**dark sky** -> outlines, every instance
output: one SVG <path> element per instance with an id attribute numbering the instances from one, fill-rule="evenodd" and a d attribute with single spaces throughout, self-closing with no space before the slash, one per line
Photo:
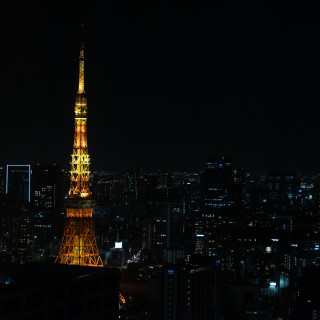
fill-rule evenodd
<path id="1" fill-rule="evenodd" d="M 86 53 L 85 76 L 89 110 L 88 129 L 89 152 L 95 169 L 115 169 L 139 167 L 147 169 L 199 169 L 206 157 L 223 153 L 234 156 L 236 162 L 248 169 L 265 169 L 277 164 L 287 164 L 297 169 L 320 170 L 320 128 L 319 124 L 320 52 L 319 9 L 310 1 L 301 1 L 299 6 L 290 1 L 271 6 L 270 1 L 210 1 L 210 6 L 201 1 L 172 1 L 170 6 L 163 1 L 131 1 L 51 1 L 45 4 L 28 2 L 12 4 L 2 10 L 1 60 L 0 87 L 2 113 L 0 131 L 0 163 L 57 163 L 67 166 L 72 149 L 74 123 L 73 112 L 78 73 L 79 26 L 84 19 L 86 28 Z"/>

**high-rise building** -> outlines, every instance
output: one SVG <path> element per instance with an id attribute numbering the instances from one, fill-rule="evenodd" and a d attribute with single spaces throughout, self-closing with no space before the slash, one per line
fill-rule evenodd
<path id="1" fill-rule="evenodd" d="M 90 172 L 89 169 L 90 159 L 88 151 L 87 136 L 87 100 L 84 88 L 84 43 L 81 42 L 79 62 L 79 85 L 75 105 L 75 131 L 73 149 L 73 153 L 71 157 L 70 186 L 68 198 L 65 202 L 66 214 L 66 221 L 64 233 L 58 255 L 56 261 L 57 263 L 74 265 L 104 267 L 97 247 L 93 223 L 92 215 L 95 204 L 90 189 L 89 176 Z"/>
<path id="2" fill-rule="evenodd" d="M 34 206 L 42 209 L 47 208 L 45 209 L 57 208 L 57 207 L 61 208 L 63 204 L 62 203 L 62 174 L 60 166 L 54 164 L 50 165 L 42 165 L 39 164 L 32 166 L 31 196 L 31 200 Z"/>
<path id="3" fill-rule="evenodd" d="M 205 168 L 201 174 L 200 181 L 201 212 L 195 223 L 195 245 L 197 251 L 208 256 L 213 256 L 217 254 L 217 248 L 221 248 L 224 237 L 225 228 L 220 228 L 221 225 L 228 225 L 235 216 L 239 216 L 238 210 L 241 206 L 242 184 L 241 176 L 238 169 L 233 166 L 232 159 L 222 156 L 207 159 Z"/>
<path id="4" fill-rule="evenodd" d="M 301 195 L 302 191 L 300 186 L 299 181 L 294 172 L 276 171 L 278 172 L 272 172 L 267 175 L 267 184 L 268 194 L 266 200 L 267 206 L 272 209 L 276 209 L 285 210 L 292 209 L 298 205 Z"/>
<path id="5" fill-rule="evenodd" d="M 10 199 L 21 201 L 30 202 L 31 200 L 31 186 L 30 188 L 31 180 L 31 165 L 7 165 L 6 174 L 6 193 Z"/>
<path id="6" fill-rule="evenodd" d="M 0 209 L 0 262 L 7 264 L 23 264 L 32 260 L 33 224 L 31 205 L 30 201 L 31 197 L 31 189 L 30 185 L 31 181 L 31 165 L 6 165 L 6 178 L 5 182 L 6 198 L 3 197 Z"/>
<path id="7" fill-rule="evenodd" d="M 54 253 L 55 245 L 55 239 L 63 229 L 63 220 L 62 216 L 63 206 L 63 197 L 62 174 L 60 167 L 54 164 L 50 165 L 44 165 L 39 164 L 32 166 L 31 193 L 31 202 L 33 206 L 33 232 L 34 236 L 33 245 L 34 249 L 33 251 L 34 261 L 43 260 L 48 258 Z"/>
<path id="8" fill-rule="evenodd" d="M 133 201 L 138 199 L 138 190 L 137 181 L 139 177 L 140 174 L 141 176 L 141 169 L 140 171 L 136 170 L 127 170 L 123 172 L 124 178 L 124 188 L 128 198 L 132 198 L 129 200 Z"/>
<path id="9" fill-rule="evenodd" d="M 211 158 L 207 159 L 205 168 L 201 175 L 201 190 L 203 209 L 206 214 L 213 216 L 220 211 L 235 207 L 239 202 L 241 192 L 241 188 L 239 191 L 239 184 L 237 180 L 237 170 L 232 163 L 232 159 L 223 156 L 221 157 Z"/>
<path id="10" fill-rule="evenodd" d="M 160 260 L 166 263 L 176 263 L 177 259 L 181 259 L 184 258 L 184 245 L 183 238 L 184 226 L 183 207 L 183 203 L 180 199 L 179 190 L 172 185 L 168 185 L 168 174 L 166 174 L 161 184 L 157 188 L 156 196 L 157 200 L 154 204 L 153 223 L 153 255 L 156 260 Z"/>
<path id="11" fill-rule="evenodd" d="M 182 206 L 181 202 L 168 201 L 166 202 L 157 202 L 156 207 L 155 233 L 156 239 L 156 244 L 161 244 L 163 255 L 163 261 L 167 263 L 175 263 L 179 259 L 184 258 L 183 235 L 183 225 Z"/>
<path id="12" fill-rule="evenodd" d="M 0 205 L 0 262 L 4 264 L 21 264 L 33 261 L 32 260 L 33 225 L 32 212 L 29 203 L 18 201 L 12 201 L 7 199 Z"/>

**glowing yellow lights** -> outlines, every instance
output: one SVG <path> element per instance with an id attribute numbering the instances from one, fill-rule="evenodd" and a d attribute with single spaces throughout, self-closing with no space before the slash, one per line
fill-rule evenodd
<path id="1" fill-rule="evenodd" d="M 75 118 L 75 127 L 74 148 L 73 153 L 71 156 L 71 185 L 69 193 L 69 196 L 73 198 L 79 197 L 82 198 L 86 198 L 90 196 L 89 183 L 89 176 L 90 172 L 89 168 L 90 162 L 90 157 L 88 153 L 87 146 L 87 133 L 86 118 Z M 75 109 L 77 111 L 77 105 Z"/>
<path id="2" fill-rule="evenodd" d="M 67 216 L 68 217 L 75 218 L 92 217 L 92 215 L 93 209 L 83 209 L 67 208 L 66 212 Z"/>
<path id="3" fill-rule="evenodd" d="M 85 93 L 84 88 L 84 43 L 81 44 L 81 45 L 79 61 L 79 81 L 78 94 L 83 94 Z"/>
<path id="4" fill-rule="evenodd" d="M 56 260 L 56 263 L 72 265 L 90 266 L 99 267 L 103 267 L 103 264 L 97 248 L 96 241 L 94 233 L 93 222 L 92 218 L 79 220 L 79 218 L 68 218 L 66 222 L 62 244 L 59 251 L 59 254 Z"/>
<path id="5" fill-rule="evenodd" d="M 81 44 L 79 63 L 79 87 L 76 98 L 75 109 L 75 132 L 74 137 L 73 152 L 71 156 L 70 187 L 66 203 L 66 212 L 67 218 L 64 233 L 58 255 L 55 262 L 62 264 L 103 267 L 103 263 L 99 254 L 96 242 L 94 231 L 92 216 L 95 201 L 91 199 L 91 193 L 89 183 L 89 173 L 90 157 L 88 153 L 87 134 L 87 100 L 85 96 L 84 85 L 84 45 Z"/>

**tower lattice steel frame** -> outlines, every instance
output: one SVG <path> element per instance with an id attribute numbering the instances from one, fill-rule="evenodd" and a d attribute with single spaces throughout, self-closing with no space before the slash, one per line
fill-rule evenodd
<path id="1" fill-rule="evenodd" d="M 80 49 L 79 66 L 79 85 L 75 105 L 75 131 L 73 149 L 73 153 L 71 157 L 70 186 L 67 200 L 65 202 L 66 213 L 67 217 L 63 236 L 58 255 L 55 262 L 62 264 L 103 267 L 103 263 L 98 251 L 94 230 L 92 214 L 95 204 L 90 190 L 89 179 L 90 170 L 89 172 L 90 158 L 88 153 L 87 134 L 87 101 L 84 88 L 84 43 L 81 43 Z"/>

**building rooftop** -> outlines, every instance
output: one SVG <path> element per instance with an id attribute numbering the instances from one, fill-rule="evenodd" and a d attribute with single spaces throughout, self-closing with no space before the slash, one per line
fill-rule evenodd
<path id="1" fill-rule="evenodd" d="M 92 267 L 74 266 L 50 263 L 30 263 L 21 265 L 0 266 L 0 294 L 9 291 L 31 287 L 39 287 L 46 286 L 49 284 L 65 282 L 73 279 L 94 276 L 101 276 L 119 279 L 120 273 L 118 269 Z"/>

